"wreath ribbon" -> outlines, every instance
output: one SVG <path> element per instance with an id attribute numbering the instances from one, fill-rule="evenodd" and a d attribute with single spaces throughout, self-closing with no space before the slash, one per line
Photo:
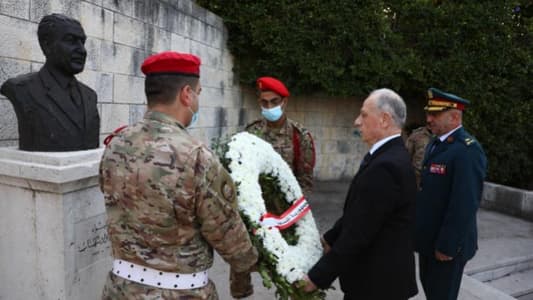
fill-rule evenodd
<path id="1" fill-rule="evenodd" d="M 288 228 L 298 221 L 310 211 L 310 206 L 306 200 L 303 196 L 300 198 L 280 216 L 275 215 L 268 212 L 262 215 L 259 221 L 261 225 L 266 226 L 270 228 L 275 227 L 281 230 Z"/>

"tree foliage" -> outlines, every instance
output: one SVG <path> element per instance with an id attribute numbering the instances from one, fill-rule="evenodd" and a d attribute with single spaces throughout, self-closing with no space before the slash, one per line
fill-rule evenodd
<path id="1" fill-rule="evenodd" d="M 339 0 L 335 1 L 301 0 L 240 1 L 234 0 L 202 0 L 198 3 L 223 17 L 229 32 L 228 46 L 234 55 L 236 71 L 243 83 L 250 84 L 259 76 L 270 75 L 282 78 L 295 94 L 306 94 L 318 92 L 339 96 L 363 96 L 375 88 L 388 87 L 397 91 L 408 101 L 423 105 L 427 88 L 433 86 L 469 99 L 472 103 L 465 116 L 465 126 L 483 145 L 489 158 L 489 180 L 514 186 L 533 188 L 533 140 L 526 135 L 533 132 L 533 124 L 530 120 L 533 110 L 533 1 L 488 0 L 484 1 L 432 0 L 388 0 Z"/>

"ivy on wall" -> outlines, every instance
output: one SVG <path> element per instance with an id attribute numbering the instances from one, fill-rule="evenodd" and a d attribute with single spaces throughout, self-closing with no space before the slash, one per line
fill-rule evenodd
<path id="1" fill-rule="evenodd" d="M 271 0 L 267 1 L 199 0 L 198 3 L 222 17 L 229 32 L 228 45 L 235 58 L 235 70 L 243 84 L 252 84 L 257 77 L 265 75 L 276 76 L 283 79 L 295 94 L 307 94 L 319 92 L 337 96 L 365 96 L 375 88 L 388 87 L 397 91 L 409 102 L 423 105 L 427 88 L 433 86 L 469 99 L 472 103 L 465 116 L 465 126 L 482 143 L 489 158 L 489 180 L 518 187 L 533 188 L 533 138 L 528 137 L 533 131 L 531 119 L 533 112 L 533 0 L 518 1 L 498 0 L 477 1 L 427 0 L 358 0 L 323 1 L 319 0 Z"/>

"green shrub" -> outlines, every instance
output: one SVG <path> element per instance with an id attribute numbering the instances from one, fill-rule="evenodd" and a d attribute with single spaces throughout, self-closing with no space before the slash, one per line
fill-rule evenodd
<path id="1" fill-rule="evenodd" d="M 418 104 L 421 112 L 427 88 L 433 86 L 469 99 L 472 103 L 465 116 L 465 126 L 483 145 L 489 159 L 489 181 L 525 188 L 533 188 L 533 140 L 526 135 L 533 132 L 533 124 L 530 120 L 533 110 L 533 3 L 501 0 L 477 1 L 429 1 L 425 0 L 395 1 L 354 1 L 342 0 L 334 1 L 304 0 L 294 1 L 272 0 L 268 1 L 202 0 L 196 2 L 223 17 L 229 32 L 228 46 L 235 57 L 236 71 L 242 83 L 252 84 L 258 76 L 269 75 L 283 78 L 294 94 L 307 94 L 319 92 L 337 96 L 364 96 L 377 87 L 389 87 L 399 92 L 407 101 Z"/>

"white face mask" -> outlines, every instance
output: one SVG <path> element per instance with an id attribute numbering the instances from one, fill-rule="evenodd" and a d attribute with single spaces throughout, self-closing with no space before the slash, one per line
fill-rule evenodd
<path id="1" fill-rule="evenodd" d="M 279 120 L 283 114 L 283 109 L 282 111 L 281 105 L 274 107 L 269 109 L 261 108 L 261 112 L 262 114 L 268 121 L 275 122 Z"/>

